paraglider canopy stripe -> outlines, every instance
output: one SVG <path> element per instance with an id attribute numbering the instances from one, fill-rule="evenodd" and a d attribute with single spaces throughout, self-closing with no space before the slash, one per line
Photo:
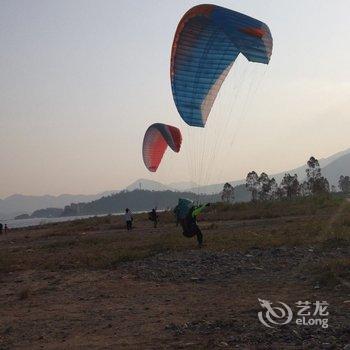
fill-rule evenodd
<path id="1" fill-rule="evenodd" d="M 177 27 L 172 48 L 171 61 L 171 81 L 173 96 L 178 111 L 183 120 L 191 126 L 204 127 L 220 88 L 229 71 L 240 52 L 250 61 L 259 63 L 268 64 L 272 53 L 272 37 L 268 26 L 262 22 L 240 13 L 214 5 L 200 5 L 192 8 L 183 17 Z"/>
<path id="2" fill-rule="evenodd" d="M 168 125 L 159 123 L 155 123 L 148 128 L 145 134 L 143 142 L 143 159 L 145 165 L 149 171 L 154 172 L 157 170 L 159 165 L 168 146 L 175 152 L 177 153 L 180 151 L 182 140 L 181 132 L 178 128 Z"/>

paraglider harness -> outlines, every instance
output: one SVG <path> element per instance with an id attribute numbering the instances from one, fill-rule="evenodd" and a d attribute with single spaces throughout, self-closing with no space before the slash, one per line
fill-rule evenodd
<path id="1" fill-rule="evenodd" d="M 158 220 L 159 216 L 155 213 L 157 212 L 150 211 L 149 213 L 148 211 L 148 218 L 150 221 L 154 221 Z"/>
<path id="2" fill-rule="evenodd" d="M 183 229 L 183 235 L 186 237 L 193 237 L 199 233 L 200 231 L 198 226 L 197 225 L 196 218 L 205 207 L 205 206 L 198 207 L 192 206 L 184 219 L 180 219 L 180 223 Z"/>
<path id="3" fill-rule="evenodd" d="M 148 213 L 148 216 L 149 220 L 153 222 L 154 223 L 154 227 L 156 228 L 158 223 L 159 217 L 156 211 L 156 209 L 153 209 L 152 211 Z"/>
<path id="4" fill-rule="evenodd" d="M 176 211 L 177 219 L 181 226 L 183 230 L 183 235 L 188 238 L 196 236 L 200 246 L 202 243 L 203 239 L 201 231 L 196 222 L 196 218 L 203 210 L 203 209 L 209 205 L 209 203 L 205 205 L 195 207 L 191 201 L 184 199 L 179 199 L 179 203 Z"/>

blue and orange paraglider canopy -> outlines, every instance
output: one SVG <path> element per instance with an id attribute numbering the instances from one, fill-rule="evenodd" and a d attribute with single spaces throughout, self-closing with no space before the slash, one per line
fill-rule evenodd
<path id="1" fill-rule="evenodd" d="M 186 13 L 178 24 L 173 43 L 171 57 L 171 83 L 174 101 L 181 117 L 190 126 L 204 127 L 220 88 L 238 55 L 242 54 L 250 61 L 264 64 L 268 64 L 272 53 L 273 40 L 268 26 L 260 21 L 240 13 L 214 5 L 200 5 L 192 8 Z"/>
<path id="2" fill-rule="evenodd" d="M 144 137 L 143 144 L 143 151 L 142 149 L 144 163 L 149 171 L 154 172 L 157 170 L 159 165 L 168 146 L 175 152 L 177 153 L 180 151 L 182 140 L 182 136 L 180 130 L 176 127 L 160 123 L 155 123 L 150 126 L 147 130 Z"/>

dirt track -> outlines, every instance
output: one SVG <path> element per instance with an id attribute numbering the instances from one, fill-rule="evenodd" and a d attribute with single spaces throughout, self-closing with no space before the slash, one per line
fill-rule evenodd
<path id="1" fill-rule="evenodd" d="M 310 274 L 308 266 L 332 257 L 349 257 L 349 247 L 322 252 L 309 246 L 259 248 L 253 247 L 246 251 L 225 251 L 212 249 L 209 241 L 203 250 L 191 249 L 194 243 L 188 239 L 189 249 L 162 252 L 145 258 L 120 263 L 112 269 L 75 269 L 67 268 L 48 270 L 39 267 L 0 274 L 1 289 L 0 349 L 207 349 L 222 348 L 257 349 L 303 349 L 340 349 L 350 342 L 350 293 L 346 285 L 341 284 L 333 288 L 323 288 Z M 284 302 L 291 305 L 300 300 L 327 300 L 330 305 L 329 328 L 296 326 L 291 324 L 274 328 L 267 328 L 258 321 L 257 313 L 262 310 L 257 298 Z M 29 235 L 25 230 L 11 240 L 7 237 L 1 237 L 0 251 L 19 249 L 37 255 L 43 246 L 95 237 L 101 238 L 124 237 L 126 232 L 92 232 L 61 236 L 41 236 L 41 232 Z M 286 225 L 286 221 L 297 221 L 297 218 L 216 223 L 213 234 L 220 231 L 233 235 L 238 227 L 255 227 L 253 234 L 258 235 L 261 228 L 275 230 L 275 225 Z M 136 228 L 132 235 L 139 238 L 159 232 L 150 228 L 146 230 Z M 160 228 L 164 235 L 179 234 L 171 224 Z M 204 230 L 205 237 L 210 231 Z"/>

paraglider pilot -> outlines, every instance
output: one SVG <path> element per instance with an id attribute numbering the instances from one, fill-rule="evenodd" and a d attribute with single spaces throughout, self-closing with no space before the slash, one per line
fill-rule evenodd
<path id="1" fill-rule="evenodd" d="M 156 208 L 153 208 L 151 212 L 149 214 L 149 219 L 151 222 L 152 220 L 154 224 L 154 228 L 156 228 L 158 223 L 159 217 L 156 211 Z"/>
<path id="2" fill-rule="evenodd" d="M 126 208 L 125 212 L 124 217 L 126 223 L 126 227 L 128 231 L 132 229 L 132 222 L 133 220 L 131 212 L 129 208 Z"/>
<path id="3" fill-rule="evenodd" d="M 180 225 L 179 224 L 179 206 L 177 205 L 173 210 L 173 214 L 174 212 L 176 226 Z"/>
<path id="4" fill-rule="evenodd" d="M 179 221 L 182 227 L 183 231 L 183 235 L 186 237 L 192 237 L 196 236 L 197 238 L 198 246 L 202 248 L 203 240 L 203 236 L 201 231 L 198 225 L 197 224 L 197 217 L 206 207 L 210 206 L 210 202 L 206 204 L 201 206 L 192 206 L 184 219 L 179 219 Z"/>

